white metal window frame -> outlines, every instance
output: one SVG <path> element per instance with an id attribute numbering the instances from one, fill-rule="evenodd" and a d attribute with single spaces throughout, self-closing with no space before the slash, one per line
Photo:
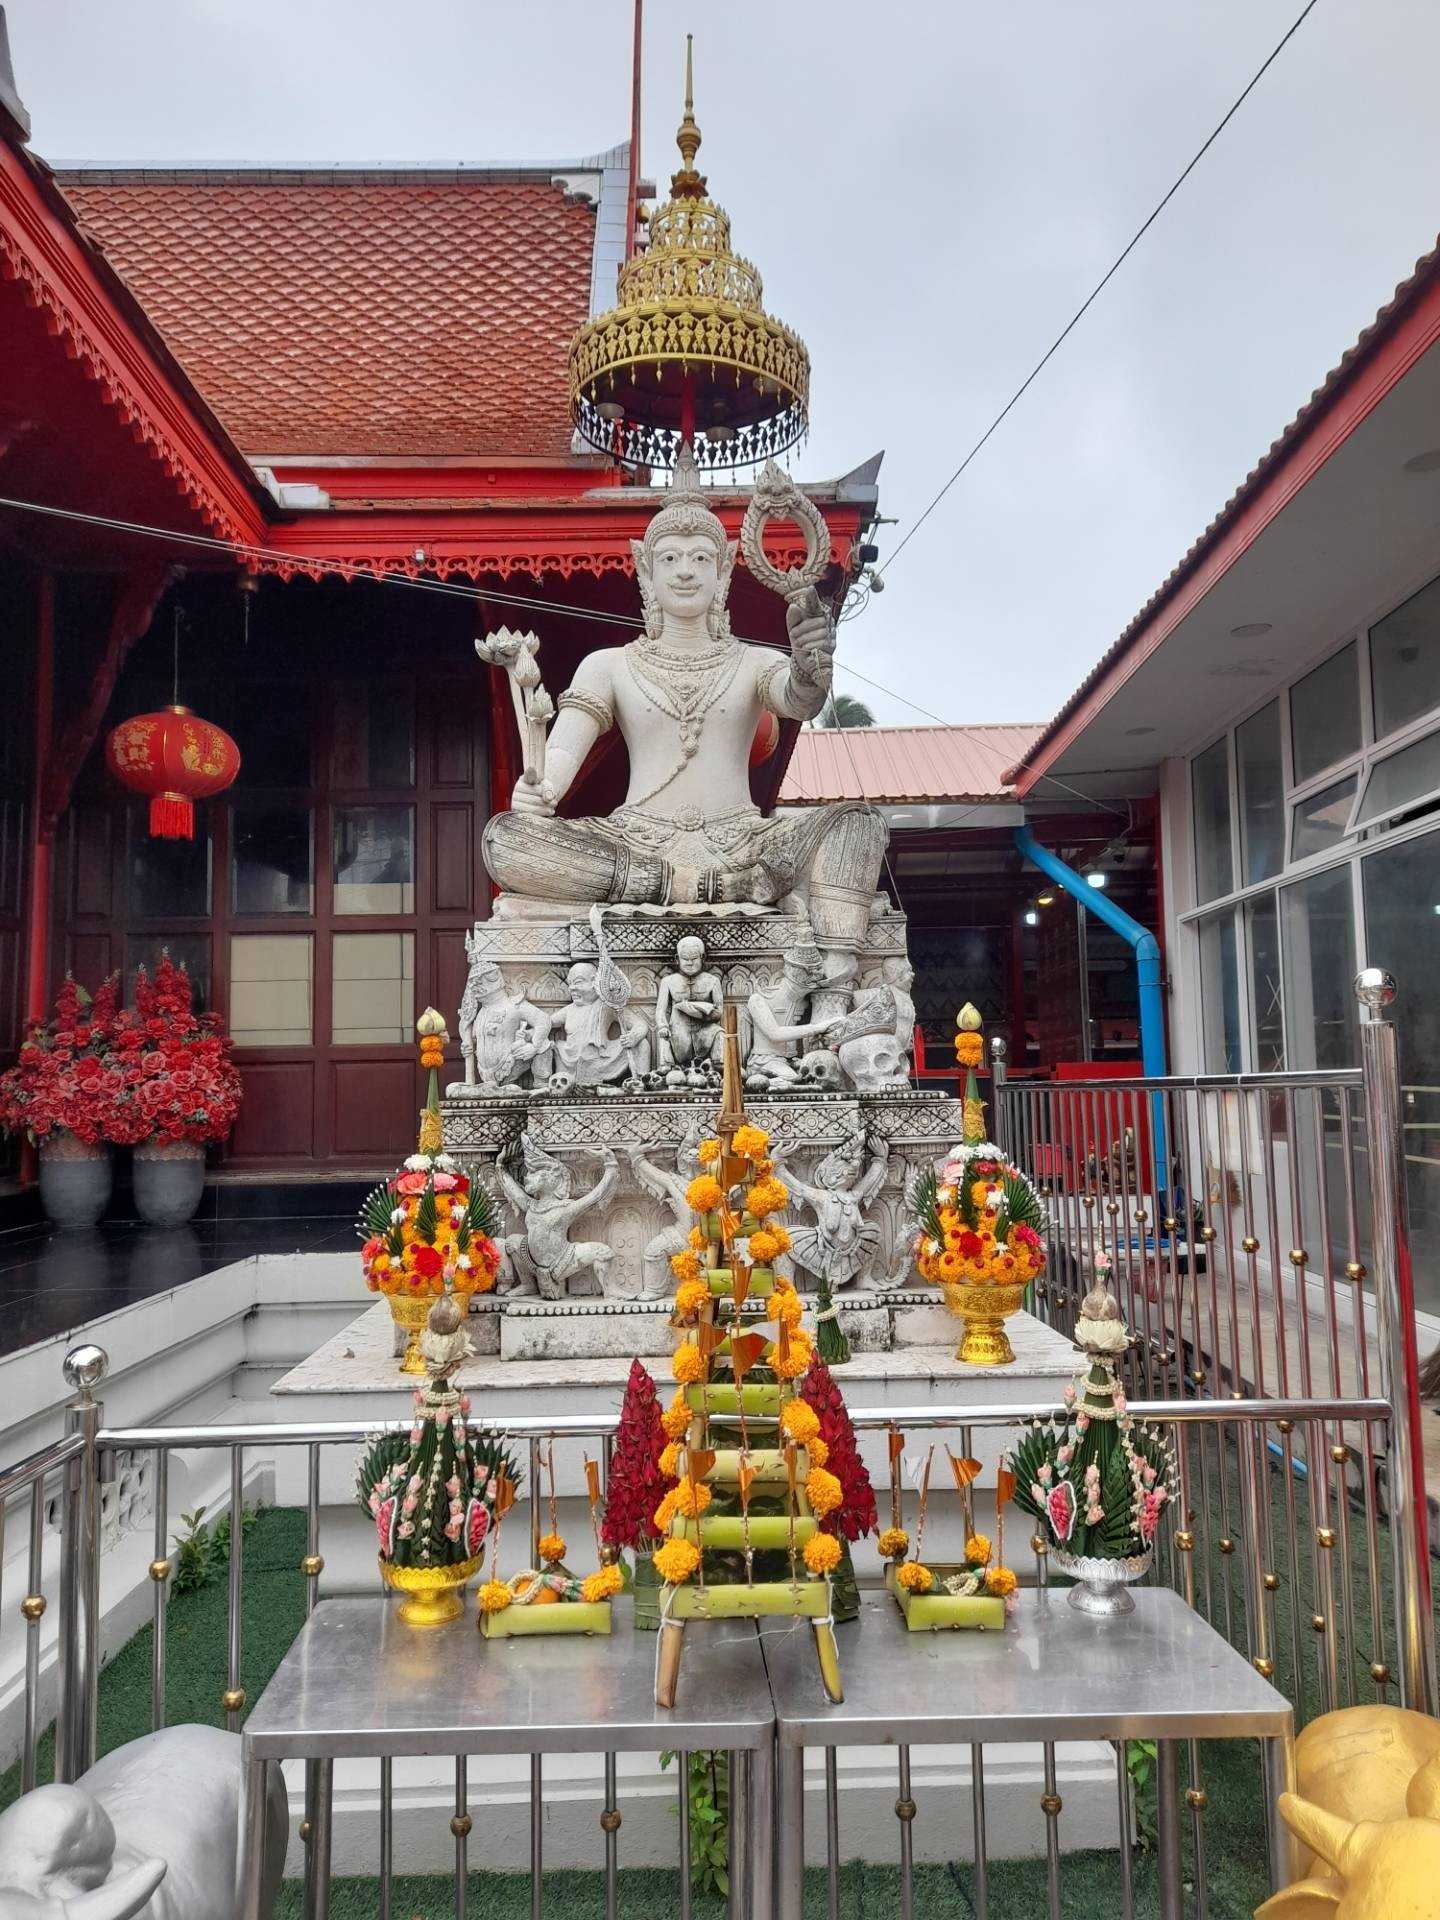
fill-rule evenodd
<path id="1" fill-rule="evenodd" d="M 1349 867 L 1357 965 L 1369 964 L 1361 863 L 1369 854 L 1440 832 L 1440 824 L 1433 816 L 1394 827 L 1387 823 L 1396 814 L 1440 799 L 1440 788 L 1414 796 L 1362 827 L 1357 819 L 1373 768 L 1440 729 L 1440 706 L 1434 707 L 1379 739 L 1375 737 L 1370 630 L 1437 577 L 1431 567 L 1363 625 L 1334 642 L 1283 683 L 1271 686 L 1218 734 L 1210 734 L 1184 756 L 1185 844 L 1194 899 L 1199 897 L 1199 868 L 1194 801 L 1194 762 L 1223 739 L 1225 746 L 1232 878 L 1244 872 L 1237 730 L 1275 701 L 1278 711 L 1284 816 L 1283 863 L 1278 872 L 1177 912 L 1174 925 L 1194 932 L 1182 938 L 1180 959 L 1191 1009 L 1203 1006 L 1199 927 L 1229 912 L 1234 922 L 1242 1071 L 1257 1069 L 1256 1014 L 1251 988 L 1254 959 L 1246 905 L 1270 893 L 1277 896 L 1277 928 L 1283 983 L 1288 957 L 1285 917 L 1277 894 L 1285 887 L 1341 867 Z M 1290 695 L 1297 683 L 1354 644 L 1361 746 L 1294 784 Z M 1343 834 L 1335 845 L 1298 860 L 1292 858 L 1296 807 L 1353 774 L 1356 783 Z M 1193 1035 L 1202 1065 L 1205 1040 L 1202 1018 Z M 1288 1012 L 1285 1018 L 1285 1045 L 1290 1048 Z"/>

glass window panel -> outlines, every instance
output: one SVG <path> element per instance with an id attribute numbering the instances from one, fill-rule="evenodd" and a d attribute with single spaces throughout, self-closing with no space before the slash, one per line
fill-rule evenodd
<path id="1" fill-rule="evenodd" d="M 411 683 L 380 680 L 343 681 L 334 689 L 332 779 L 337 788 L 408 788 L 414 785 L 414 689 Z"/>
<path id="2" fill-rule="evenodd" d="M 311 781 L 311 688 L 302 681 L 263 684 L 243 682 L 228 689 L 224 701 L 227 717 L 223 722 L 236 740 L 241 752 L 241 765 L 236 784 L 241 791 L 262 788 L 309 788 Z"/>
<path id="3" fill-rule="evenodd" d="M 1201 923 L 1199 930 L 1202 996 L 1203 1070 L 1210 1073 L 1232 1073 L 1241 1071 L 1240 1003 L 1238 990 L 1235 917 L 1231 911 Z"/>
<path id="4" fill-rule="evenodd" d="M 1192 764 L 1194 833 L 1198 897 L 1201 902 L 1229 893 L 1234 886 L 1230 828 L 1228 740 L 1223 738 L 1205 752 L 1196 756 Z"/>
<path id="5" fill-rule="evenodd" d="M 194 839 L 166 839 L 152 837 L 148 831 L 148 811 L 144 804 L 128 809 L 127 877 L 130 913 L 136 918 L 155 919 L 209 916 L 211 909 L 211 851 L 209 810 L 203 802 L 196 803 Z"/>
<path id="6" fill-rule="evenodd" d="M 1440 1311 L 1440 996 L 1432 988 L 1440 976 L 1440 834 L 1430 834 L 1368 856 L 1361 863 L 1368 963 L 1392 968 L 1400 977 L 1403 990 L 1411 981 L 1431 983 L 1431 991 L 1405 992 L 1400 1054 L 1405 1083 L 1402 1090 L 1402 1120 L 1417 1303 L 1431 1312 Z"/>
<path id="7" fill-rule="evenodd" d="M 190 977 L 192 988 L 192 1002 L 196 1011 L 205 1011 L 211 1003 L 211 943 L 209 934 L 175 933 L 148 935 L 129 935 L 125 942 L 125 992 L 127 1003 L 133 1005 L 136 975 L 143 964 L 152 976 L 166 950 L 176 966 L 183 965 Z"/>
<path id="8" fill-rule="evenodd" d="M 1347 865 L 1281 889 L 1286 1058 L 1290 1068 L 1300 1071 L 1353 1067 L 1357 1061 L 1356 1012 L 1353 984 L 1356 971 L 1351 866 Z"/>
<path id="9" fill-rule="evenodd" d="M 232 905 L 236 914 L 308 913 L 313 911 L 312 844 L 313 818 L 308 807 L 245 807 L 236 807 L 232 815 Z"/>
<path id="10" fill-rule="evenodd" d="M 414 911 L 414 810 L 407 806 L 375 807 L 336 807 L 333 819 L 333 907 L 334 913 L 375 915 L 409 913 Z"/>
<path id="11" fill-rule="evenodd" d="M 1290 691 L 1291 737 L 1294 784 L 1300 784 L 1359 749 L 1361 739 L 1356 645 L 1353 641 L 1298 682 Z"/>
<path id="12" fill-rule="evenodd" d="M 1403 810 L 1413 803 L 1440 790 L 1440 732 L 1426 736 L 1371 766 L 1357 818 L 1357 825 L 1370 824 Z"/>
<path id="13" fill-rule="evenodd" d="M 1357 776 L 1351 775 L 1294 805 L 1291 859 L 1295 862 L 1330 849 L 1344 839 L 1356 789 Z"/>
<path id="14" fill-rule="evenodd" d="M 398 933 L 335 933 L 332 943 L 332 1042 L 337 1045 L 408 1044 L 414 1037 L 414 935 Z"/>
<path id="15" fill-rule="evenodd" d="M 1243 884 L 1251 884 L 1276 876 L 1283 865 L 1284 839 L 1284 785 L 1281 752 L 1279 703 L 1275 700 L 1237 728 L 1235 736 L 1239 790 L 1241 846 Z"/>
<path id="16" fill-rule="evenodd" d="M 1440 704 L 1440 579 L 1434 580 L 1370 630 L 1370 650 L 1376 738 L 1381 738 Z"/>
<path id="17" fill-rule="evenodd" d="M 312 1038 L 312 936 L 308 934 L 266 934 L 233 934 L 230 943 L 230 1033 L 238 1047 L 280 1047 L 309 1046 Z"/>
<path id="18" fill-rule="evenodd" d="M 1285 1066 L 1281 956 L 1276 895 L 1269 893 L 1246 902 L 1245 911 L 1250 964 L 1251 1007 L 1255 1037 L 1254 1071 L 1265 1073 L 1282 1071 Z"/>

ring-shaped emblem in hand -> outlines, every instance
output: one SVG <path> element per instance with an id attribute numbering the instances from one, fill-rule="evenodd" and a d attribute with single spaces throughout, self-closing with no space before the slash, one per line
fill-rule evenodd
<path id="1" fill-rule="evenodd" d="M 788 599 L 815 585 L 824 573 L 830 557 L 829 530 L 818 507 L 806 496 L 772 459 L 762 468 L 740 529 L 740 547 L 747 568 L 760 583 Z M 800 567 L 781 571 L 770 562 L 763 550 L 763 531 L 770 519 L 790 520 L 800 527 L 806 542 L 806 559 Z"/>

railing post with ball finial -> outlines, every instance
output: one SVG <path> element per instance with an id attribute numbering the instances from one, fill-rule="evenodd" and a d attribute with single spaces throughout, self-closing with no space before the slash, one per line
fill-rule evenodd
<path id="1" fill-rule="evenodd" d="M 96 1440 L 103 1421 L 103 1406 L 93 1395 L 108 1371 L 108 1354 L 99 1346 L 85 1344 L 69 1350 L 62 1365 L 66 1382 L 80 1397 L 65 1408 L 66 1435 L 81 1435 L 84 1449 L 66 1463 L 63 1495 L 59 1646 L 59 1693 L 56 1724 L 56 1779 L 68 1784 L 87 1771 L 95 1761 L 99 1660 L 100 1473 Z"/>

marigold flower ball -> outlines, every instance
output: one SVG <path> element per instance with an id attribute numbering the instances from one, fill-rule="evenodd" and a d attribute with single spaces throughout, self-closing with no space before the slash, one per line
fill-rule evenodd
<path id="1" fill-rule="evenodd" d="M 798 1379 L 808 1370 L 813 1353 L 813 1348 L 807 1336 L 798 1330 L 790 1332 L 784 1353 L 778 1341 L 768 1349 L 766 1360 L 780 1381 Z"/>
<path id="2" fill-rule="evenodd" d="M 810 1574 L 818 1576 L 830 1573 L 839 1563 L 841 1556 L 840 1542 L 832 1534 L 818 1533 L 807 1542 L 803 1554 L 804 1562 Z"/>
<path id="3" fill-rule="evenodd" d="M 708 1508 L 713 1498 L 712 1490 L 707 1484 L 687 1478 L 682 1480 L 674 1491 L 675 1510 L 687 1518 L 696 1518 Z"/>
<path id="4" fill-rule="evenodd" d="M 992 1545 L 988 1536 L 977 1533 L 968 1537 L 965 1543 L 965 1558 L 969 1564 L 982 1566 L 987 1565 L 991 1557 Z"/>
<path id="5" fill-rule="evenodd" d="M 809 1440 L 806 1444 L 806 1450 L 810 1466 L 817 1468 L 822 1468 L 826 1466 L 829 1455 L 829 1446 L 821 1439 L 816 1437 Z"/>
<path id="6" fill-rule="evenodd" d="M 657 1532 L 663 1533 L 667 1530 L 676 1510 L 677 1498 L 677 1489 L 672 1488 L 663 1497 L 653 1513 L 652 1522 Z"/>
<path id="7" fill-rule="evenodd" d="M 1011 1569 L 1001 1566 L 986 1569 L 985 1582 L 987 1590 L 992 1596 L 1005 1598 L 1015 1592 L 1018 1584 L 1017 1576 Z"/>
<path id="8" fill-rule="evenodd" d="M 794 1399 L 786 1404 L 781 1415 L 782 1430 L 798 1444 L 806 1444 L 820 1432 L 820 1420 L 813 1408 L 804 1400 Z"/>
<path id="9" fill-rule="evenodd" d="M 611 1563 L 586 1577 L 582 1582 L 581 1593 L 582 1600 L 591 1604 L 610 1599 L 623 1589 L 623 1576 L 619 1565 Z"/>
<path id="10" fill-rule="evenodd" d="M 805 1481 L 806 1496 L 813 1512 L 818 1518 L 823 1518 L 841 1505 L 843 1498 L 843 1487 L 838 1477 L 822 1468 L 814 1467 L 808 1474 Z"/>
<path id="11" fill-rule="evenodd" d="M 751 1124 L 745 1124 L 736 1129 L 732 1137 L 732 1146 L 735 1153 L 747 1159 L 754 1160 L 761 1158 L 766 1154 L 769 1144 L 769 1135 L 767 1131 Z"/>
<path id="12" fill-rule="evenodd" d="M 701 1142 L 697 1150 L 697 1157 L 700 1163 L 705 1166 L 713 1165 L 720 1155 L 720 1142 L 716 1139 L 710 1138 Z"/>
<path id="13" fill-rule="evenodd" d="M 482 1611 L 487 1614 L 496 1614 L 507 1608 L 512 1602 L 513 1596 L 507 1582 L 497 1578 L 492 1578 L 483 1585 L 479 1592 L 479 1604 Z"/>
<path id="14" fill-rule="evenodd" d="M 896 1578 L 900 1586 L 908 1592 L 915 1594 L 924 1594 L 929 1592 L 933 1585 L 933 1576 L 929 1569 L 922 1564 L 914 1561 L 906 1561 L 897 1569 Z"/>
<path id="15" fill-rule="evenodd" d="M 688 1185 L 685 1196 L 688 1205 L 698 1212 L 709 1213 L 719 1207 L 723 1197 L 723 1191 L 717 1179 L 707 1173 L 696 1176 Z"/>
<path id="16" fill-rule="evenodd" d="M 658 1464 L 661 1474 L 668 1478 L 674 1478 L 678 1475 L 680 1448 L 679 1440 L 672 1440 L 665 1446 L 660 1455 Z"/>
<path id="17" fill-rule="evenodd" d="M 781 1210 L 789 1203 L 789 1191 L 780 1180 L 772 1176 L 767 1176 L 751 1184 L 745 1196 L 746 1209 L 758 1220 Z"/>
<path id="18" fill-rule="evenodd" d="M 757 1228 L 749 1237 L 749 1253 L 751 1261 L 757 1265 L 770 1265 L 782 1250 L 780 1239 L 772 1229 Z"/>
<path id="19" fill-rule="evenodd" d="M 690 1579 L 700 1564 L 700 1550 L 689 1540 L 678 1538 L 667 1541 L 654 1554 L 654 1563 L 656 1570 L 667 1584 L 678 1585 Z"/>
<path id="20" fill-rule="evenodd" d="M 692 1417 L 691 1411 L 681 1389 L 661 1418 L 662 1429 L 669 1440 L 676 1441 L 682 1439 L 688 1431 Z"/>
<path id="21" fill-rule="evenodd" d="M 708 1285 L 698 1278 L 689 1278 L 678 1288 L 674 1297 L 674 1310 L 679 1317 L 692 1320 L 711 1298 Z M 695 1255 L 683 1256 L 695 1260 Z"/>
<path id="22" fill-rule="evenodd" d="M 803 1316 L 803 1304 L 793 1287 L 783 1286 L 777 1288 L 772 1298 L 770 1318 L 791 1330 L 797 1328 Z"/>
<path id="23" fill-rule="evenodd" d="M 888 1527 L 880 1533 L 877 1544 L 879 1551 L 883 1558 L 897 1560 L 902 1559 L 908 1551 L 909 1539 L 907 1531 L 900 1527 Z"/>
<path id="24" fill-rule="evenodd" d="M 705 1370 L 704 1358 L 695 1344 L 687 1341 L 677 1348 L 672 1358 L 672 1375 L 682 1386 L 696 1383 L 703 1378 Z"/>
<path id="25" fill-rule="evenodd" d="M 557 1533 L 551 1532 L 542 1536 L 538 1544 L 538 1550 L 541 1560 L 546 1563 L 554 1563 L 563 1560 L 566 1550 L 566 1541 Z"/>
<path id="26" fill-rule="evenodd" d="M 693 1283 L 698 1281 L 700 1276 L 700 1262 L 697 1252 L 692 1249 L 685 1249 L 673 1255 L 670 1260 L 671 1269 L 677 1280 L 683 1283 Z"/>

